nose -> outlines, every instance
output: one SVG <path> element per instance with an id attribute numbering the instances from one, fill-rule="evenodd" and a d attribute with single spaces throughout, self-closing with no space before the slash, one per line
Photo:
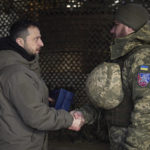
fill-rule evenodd
<path id="1" fill-rule="evenodd" d="M 42 48 L 44 45 L 44 44 L 42 40 L 40 38 L 39 43 L 39 44 Z"/>
<path id="2" fill-rule="evenodd" d="M 114 27 L 112 27 L 110 31 L 111 34 L 114 34 Z"/>

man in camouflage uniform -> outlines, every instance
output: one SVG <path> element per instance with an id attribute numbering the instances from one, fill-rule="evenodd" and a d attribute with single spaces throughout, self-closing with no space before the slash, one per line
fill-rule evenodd
<path id="1" fill-rule="evenodd" d="M 131 3 L 123 6 L 118 10 L 115 16 L 115 24 L 111 31 L 115 38 L 110 48 L 111 50 L 111 61 L 118 63 L 121 67 L 122 82 L 123 86 L 124 96 L 123 101 L 116 107 L 105 111 L 105 116 L 108 123 L 111 149 L 114 150 L 150 150 L 150 30 L 149 15 L 146 9 L 140 5 Z M 79 111 L 73 112 L 76 117 L 80 115 L 85 118 L 85 123 L 93 123 L 97 113 L 96 109 L 92 109 L 92 106 L 83 106 Z"/>

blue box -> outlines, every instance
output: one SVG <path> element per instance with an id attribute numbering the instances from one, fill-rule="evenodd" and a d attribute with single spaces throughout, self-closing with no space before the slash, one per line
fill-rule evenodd
<path id="1" fill-rule="evenodd" d="M 63 109 L 67 111 L 69 111 L 71 105 L 73 101 L 73 96 L 75 95 L 71 92 L 65 89 L 61 88 L 62 89 L 56 90 L 51 91 L 50 97 L 54 99 L 55 101 L 55 107 L 54 105 L 55 109 L 59 110 L 57 109 Z"/>

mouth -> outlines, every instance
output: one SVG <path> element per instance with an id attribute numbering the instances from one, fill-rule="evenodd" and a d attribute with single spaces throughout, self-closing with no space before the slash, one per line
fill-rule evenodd
<path id="1" fill-rule="evenodd" d="M 40 52 L 40 48 L 35 50 L 37 51 L 35 52 L 39 53 Z"/>

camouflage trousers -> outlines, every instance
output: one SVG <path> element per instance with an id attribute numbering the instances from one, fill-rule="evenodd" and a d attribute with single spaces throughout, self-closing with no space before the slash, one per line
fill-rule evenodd
<path id="1" fill-rule="evenodd" d="M 118 127 L 114 126 L 109 129 L 109 130 L 110 150 L 150 150 L 150 132 L 147 130 L 140 128 L 129 128 L 131 127 L 126 128 Z"/>
<path id="2" fill-rule="evenodd" d="M 127 129 L 127 128 L 113 126 L 109 129 L 109 134 L 110 146 L 110 150 L 126 150 L 123 145 L 126 137 Z"/>
<path id="3" fill-rule="evenodd" d="M 128 134 L 126 138 L 126 140 L 124 144 L 124 146 L 125 146 L 127 150 L 150 150 L 150 133 L 149 124 L 147 124 L 147 128 L 145 125 L 144 129 L 142 126 L 139 126 L 135 128 L 135 127 L 133 128 L 132 126 L 128 127 Z"/>

